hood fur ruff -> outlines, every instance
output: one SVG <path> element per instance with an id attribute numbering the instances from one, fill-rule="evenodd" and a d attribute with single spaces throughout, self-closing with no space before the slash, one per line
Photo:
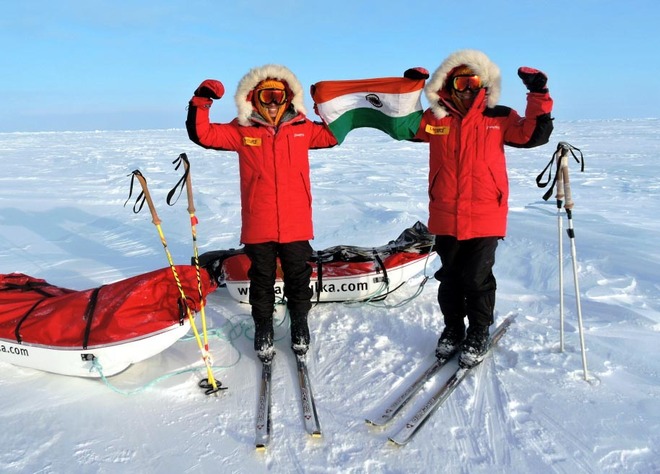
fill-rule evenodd
<path id="1" fill-rule="evenodd" d="M 249 92 L 253 90 L 261 81 L 268 78 L 272 78 L 286 82 L 292 94 L 292 98 L 291 103 L 296 112 L 306 114 L 302 85 L 293 73 L 287 68 L 280 65 L 271 64 L 251 69 L 239 82 L 235 96 L 235 101 L 237 106 L 238 114 L 237 118 L 240 125 L 247 126 L 251 125 L 249 118 L 252 114 L 254 110 L 252 103 L 247 99 Z"/>
<path id="2" fill-rule="evenodd" d="M 487 103 L 487 108 L 493 108 L 497 103 L 499 99 L 501 91 L 501 77 L 499 68 L 481 51 L 476 50 L 464 49 L 456 52 L 447 57 L 433 74 L 425 86 L 425 94 L 429 102 L 431 109 L 436 117 L 441 118 L 445 117 L 449 113 L 439 103 L 439 96 L 438 92 L 444 88 L 446 84 L 448 74 L 456 67 L 462 65 L 468 65 L 481 79 L 484 87 L 488 88 Z"/>

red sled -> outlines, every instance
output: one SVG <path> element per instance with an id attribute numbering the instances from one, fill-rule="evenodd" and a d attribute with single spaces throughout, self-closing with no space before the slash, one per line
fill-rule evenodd
<path id="1" fill-rule="evenodd" d="M 178 287 L 171 266 L 96 288 L 80 291 L 54 286 L 43 280 L 19 273 L 0 275 L 0 361 L 64 375 L 91 377 L 112 376 L 139 362 L 162 352 L 187 333 L 190 327 L 186 305 L 193 315 L 201 309 L 196 267 L 187 265 L 174 266 L 185 297 L 185 302 Z M 207 294 L 215 289 L 216 285 L 205 270 L 201 268 L 202 305 Z"/>
<path id="2" fill-rule="evenodd" d="M 341 245 L 314 252 L 309 262 L 313 270 L 310 283 L 313 294 L 312 299 L 318 302 L 374 301 L 382 300 L 398 289 L 411 278 L 423 272 L 431 259 L 436 257 L 433 247 L 435 238 L 423 223 L 417 221 L 413 226 L 405 230 L 394 240 L 380 247 L 359 247 L 347 245 Z M 240 302 L 249 303 L 249 283 L 248 272 L 250 263 L 242 248 L 207 252 L 199 256 L 200 263 L 215 279 L 218 285 L 226 287 L 233 298 Z M 275 296 L 283 296 L 283 282 L 281 269 L 278 263 L 275 287 Z"/>

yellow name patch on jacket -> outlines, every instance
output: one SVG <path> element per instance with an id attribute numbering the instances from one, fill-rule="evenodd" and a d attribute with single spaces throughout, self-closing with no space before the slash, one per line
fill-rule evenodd
<path id="1" fill-rule="evenodd" d="M 262 145 L 262 139 L 260 138 L 247 137 L 243 137 L 243 145 L 248 146 L 257 147 Z"/>
<path id="2" fill-rule="evenodd" d="M 450 130 L 450 127 L 446 126 L 432 126 L 427 124 L 425 128 L 425 132 L 432 135 L 448 135 Z"/>

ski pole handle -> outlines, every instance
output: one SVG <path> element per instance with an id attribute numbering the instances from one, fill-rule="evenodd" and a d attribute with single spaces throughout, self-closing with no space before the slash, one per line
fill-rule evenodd
<path id="1" fill-rule="evenodd" d="M 183 162 L 184 168 L 184 172 L 188 205 L 187 210 L 191 215 L 195 213 L 194 201 L 193 197 L 192 186 L 192 180 L 190 172 L 190 164 L 186 154 L 182 153 L 178 158 Z"/>
<path id="2" fill-rule="evenodd" d="M 562 174 L 565 200 L 564 208 L 568 210 L 572 209 L 574 205 L 572 198 L 570 183 L 568 166 L 564 166 L 561 173 Z"/>
<path id="3" fill-rule="evenodd" d="M 581 163 L 581 171 L 584 171 L 584 159 L 580 150 L 566 142 L 559 142 L 558 147 L 561 151 L 559 160 L 560 161 L 557 178 L 558 192 L 563 192 L 565 202 L 564 207 L 566 210 L 570 210 L 574 207 L 574 202 L 572 198 L 569 175 L 568 162 L 569 152 L 575 158 L 578 163 Z M 576 151 L 580 154 L 580 158 L 578 158 L 574 151 Z"/>
<path id="4" fill-rule="evenodd" d="M 162 222 L 159 217 L 156 211 L 155 206 L 152 199 L 147 186 L 146 180 L 141 173 L 134 173 L 134 175 L 138 180 L 142 189 L 146 201 L 152 216 L 152 221 L 154 225 L 159 226 Z"/>
<path id="5" fill-rule="evenodd" d="M 169 193 L 168 192 L 167 201 L 168 205 L 173 205 L 178 199 L 184 187 L 186 188 L 188 206 L 187 210 L 193 219 L 195 211 L 192 187 L 192 179 L 190 173 L 190 164 L 186 154 L 182 152 L 172 163 L 176 165 L 174 169 L 178 170 L 182 163 L 184 167 L 184 171 L 183 175 Z M 176 195 L 178 189 L 179 191 L 178 195 Z"/>
<path id="6" fill-rule="evenodd" d="M 569 210 L 573 207 L 573 203 L 571 193 L 568 166 L 568 158 L 571 146 L 565 142 L 560 142 L 558 146 L 559 153 L 557 167 L 557 206 L 559 209 L 562 205 L 562 200 L 564 201 L 563 205 L 565 209 Z"/>
<path id="7" fill-rule="evenodd" d="M 556 172 L 556 197 L 557 207 L 559 210 L 562 206 L 565 197 L 563 168 L 562 164 L 566 162 L 565 161 L 563 151 L 558 160 Z"/>
<path id="8" fill-rule="evenodd" d="M 564 142 L 560 142 L 561 151 L 559 161 L 558 179 L 557 183 L 558 187 L 558 193 L 562 191 L 564 202 L 564 208 L 568 210 L 572 209 L 574 204 L 572 197 L 570 185 L 568 162 L 568 158 L 571 146 Z"/>

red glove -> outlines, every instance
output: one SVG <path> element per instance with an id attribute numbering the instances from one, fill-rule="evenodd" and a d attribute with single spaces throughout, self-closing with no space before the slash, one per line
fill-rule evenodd
<path id="1" fill-rule="evenodd" d="M 547 80 L 547 76 L 542 72 L 536 69 L 528 67 L 520 67 L 518 70 L 518 75 L 522 80 L 524 84 L 531 93 L 547 93 L 548 91 L 546 86 Z"/>
<path id="2" fill-rule="evenodd" d="M 212 99 L 220 99 L 224 94 L 225 90 L 223 85 L 220 81 L 212 79 L 207 79 L 202 82 L 198 88 L 194 91 L 194 96 L 198 97 L 202 97 Z"/>
<path id="3" fill-rule="evenodd" d="M 418 80 L 425 80 L 429 78 L 429 72 L 426 68 L 419 67 L 407 69 L 404 73 L 404 77 L 409 79 Z"/>

